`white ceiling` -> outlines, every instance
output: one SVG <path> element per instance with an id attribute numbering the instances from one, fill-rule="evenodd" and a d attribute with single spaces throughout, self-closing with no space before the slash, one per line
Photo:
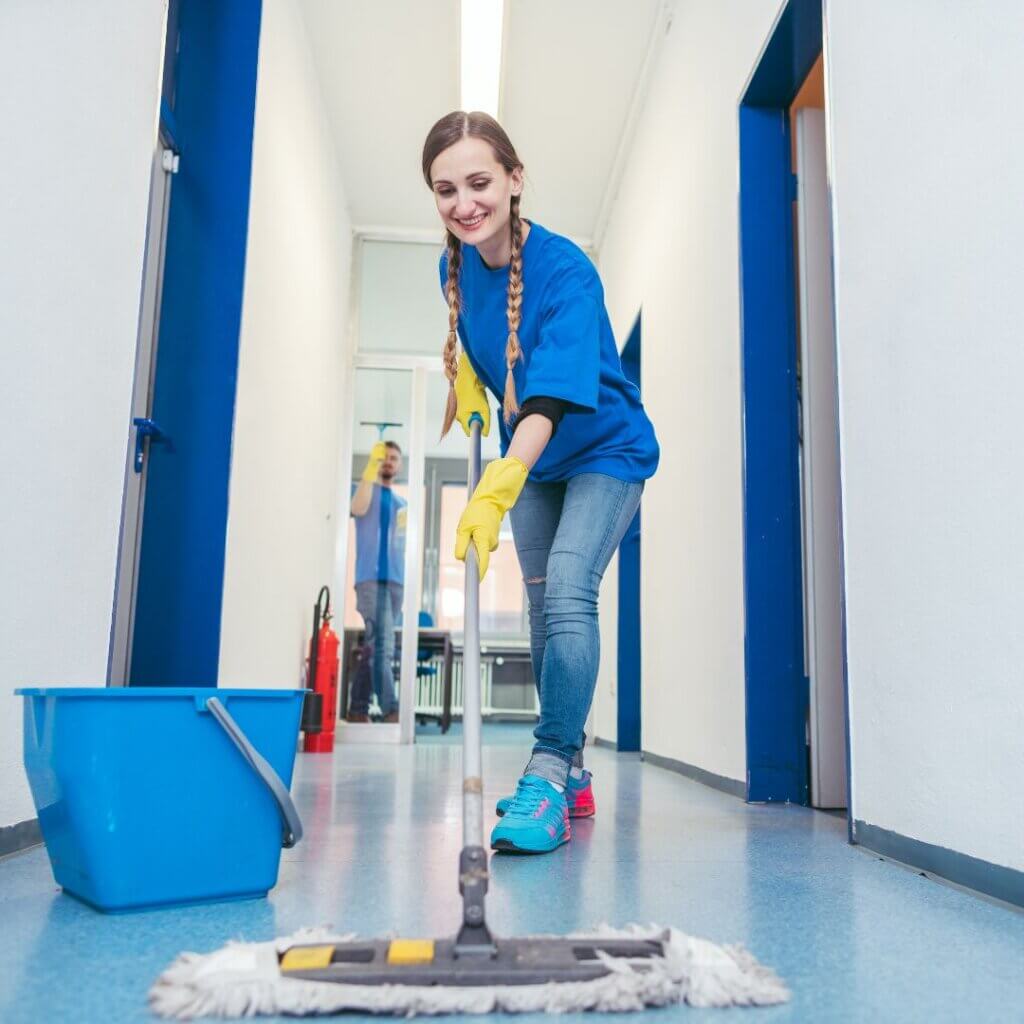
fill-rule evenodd
<path id="1" fill-rule="evenodd" d="M 525 164 L 528 184 L 523 213 L 559 232 L 587 242 L 595 236 L 662 0 L 506 0 L 505 44 L 500 118 Z M 459 0 L 300 0 L 327 108 L 332 120 L 353 224 L 359 229 L 382 229 L 399 234 L 438 230 L 437 214 L 420 172 L 420 151 L 427 131 L 440 116 L 459 107 Z"/>
<path id="2" fill-rule="evenodd" d="M 421 145 L 430 126 L 447 111 L 457 108 L 459 95 L 459 0 L 300 0 L 326 106 L 333 123 L 342 176 L 354 225 L 431 229 L 437 226 L 433 203 L 420 171 Z"/>

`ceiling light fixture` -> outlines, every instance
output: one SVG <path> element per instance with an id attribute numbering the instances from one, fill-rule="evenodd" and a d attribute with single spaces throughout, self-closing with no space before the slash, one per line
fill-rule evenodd
<path id="1" fill-rule="evenodd" d="M 461 108 L 467 111 L 482 111 L 498 118 L 499 89 L 501 65 L 504 0 L 461 0 Z"/>

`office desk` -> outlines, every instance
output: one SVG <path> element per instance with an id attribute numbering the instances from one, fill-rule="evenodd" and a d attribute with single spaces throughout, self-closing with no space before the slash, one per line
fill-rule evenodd
<path id="1" fill-rule="evenodd" d="M 442 734 L 450 729 L 452 701 L 452 670 L 454 650 L 449 630 L 419 629 L 417 639 L 418 652 L 425 651 L 442 654 L 443 709 L 440 715 L 427 714 L 419 716 L 436 719 L 440 722 Z M 359 658 L 359 650 L 363 644 L 364 630 L 360 628 L 344 629 L 342 657 L 342 677 L 340 683 L 340 718 L 347 714 L 352 671 Z M 403 630 L 399 627 L 395 632 L 395 649 L 400 658 Z"/>

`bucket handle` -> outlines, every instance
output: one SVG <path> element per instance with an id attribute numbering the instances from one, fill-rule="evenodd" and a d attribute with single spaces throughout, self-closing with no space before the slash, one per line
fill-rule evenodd
<path id="1" fill-rule="evenodd" d="M 206 700 L 205 705 L 249 764 L 269 790 L 278 807 L 282 820 L 282 848 L 293 848 L 303 836 L 303 829 L 298 812 L 288 790 L 270 764 L 256 749 L 218 698 L 212 696 Z"/>

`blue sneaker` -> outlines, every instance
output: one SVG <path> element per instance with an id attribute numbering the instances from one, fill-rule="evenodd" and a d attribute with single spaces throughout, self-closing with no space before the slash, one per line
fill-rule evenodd
<path id="1" fill-rule="evenodd" d="M 592 786 L 592 775 L 588 770 L 584 770 L 581 778 L 577 779 L 570 774 L 567 779 L 565 795 L 570 818 L 592 817 L 595 813 L 595 804 Z M 513 797 L 505 797 L 498 800 L 496 807 L 496 814 L 500 817 L 504 816 Z"/>
<path id="2" fill-rule="evenodd" d="M 509 802 L 502 820 L 496 825 L 491 834 L 491 848 L 498 851 L 529 853 L 550 852 L 569 840 L 571 834 L 566 797 L 546 780 L 535 775 L 525 775 L 520 779 L 515 793 Z"/>

